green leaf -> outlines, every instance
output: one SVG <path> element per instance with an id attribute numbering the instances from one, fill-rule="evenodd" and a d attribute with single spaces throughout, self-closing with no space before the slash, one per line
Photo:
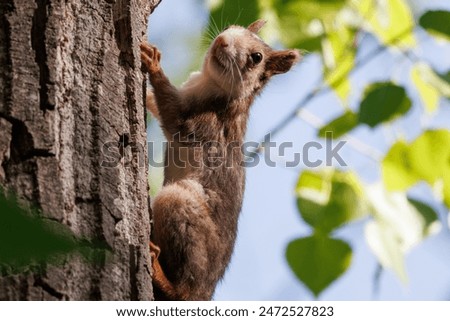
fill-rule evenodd
<path id="1" fill-rule="evenodd" d="M 290 0 L 286 1 L 280 0 L 275 0 L 275 11 L 279 19 L 279 25 L 281 28 L 281 39 L 284 44 L 289 47 L 295 47 L 309 51 L 320 51 L 324 65 L 324 74 L 325 82 L 329 84 L 343 101 L 347 100 L 350 90 L 350 83 L 348 77 L 349 72 L 353 69 L 355 62 L 356 50 L 354 46 L 355 32 L 354 28 L 349 26 L 343 19 L 341 14 L 347 3 L 346 0 L 333 1 L 331 0 L 310 0 L 296 1 Z"/>
<path id="2" fill-rule="evenodd" d="M 436 211 L 429 205 L 418 200 L 408 197 L 409 202 L 417 211 L 417 213 L 421 215 L 423 219 L 422 225 L 423 227 L 423 235 L 424 237 L 435 233 L 437 229 L 435 227 L 435 223 L 439 224 L 438 219 L 438 215 Z"/>
<path id="3" fill-rule="evenodd" d="M 32 215 L 28 215 L 22 208 L 17 205 L 17 199 L 5 197 L 3 191 L 0 191 L 0 274 L 6 274 L 19 273 L 31 269 L 37 269 L 47 264 L 61 264 L 66 257 L 73 253 L 80 253 L 86 258 L 92 259 L 101 257 L 106 254 L 106 246 L 100 243 L 96 244 L 75 237 L 68 227 L 59 223 L 40 218 L 36 210 L 30 210 Z"/>
<path id="4" fill-rule="evenodd" d="M 345 172 L 322 170 L 324 171 L 303 171 L 298 181 L 296 188 L 297 202 L 298 208 L 305 222 L 317 230 L 323 233 L 328 233 L 344 224 L 362 217 L 365 213 L 365 204 L 361 186 L 357 178 L 353 173 Z"/>
<path id="5" fill-rule="evenodd" d="M 414 142 L 409 145 L 403 142 L 396 142 L 388 153 L 382 163 L 383 180 L 387 189 L 391 191 L 406 190 L 417 182 L 422 180 L 428 183 L 437 190 L 440 199 L 450 208 L 450 131 L 446 130 L 428 130 L 418 137 Z"/>
<path id="6" fill-rule="evenodd" d="M 419 21 L 420 26 L 427 30 L 431 34 L 438 37 L 450 40 L 450 11 L 438 10 L 436 11 L 429 11 L 422 15 Z"/>
<path id="7" fill-rule="evenodd" d="M 365 29 L 377 36 L 384 45 L 392 45 L 394 44 L 401 47 L 411 47 L 415 45 L 416 41 L 413 33 L 414 25 L 414 19 L 408 4 L 403 0 L 374 1 L 372 0 L 351 0 L 352 6 L 358 12 L 360 17 L 365 22 Z"/>
<path id="8" fill-rule="evenodd" d="M 450 170 L 450 131 L 446 130 L 427 130 L 411 144 L 407 144 L 403 142 L 398 142 L 392 146 L 382 163 L 383 180 L 388 190 L 405 190 L 421 180 L 425 180 L 432 185 L 446 177 L 445 173 Z"/>
<path id="9" fill-rule="evenodd" d="M 414 173 L 409 154 L 410 150 L 409 145 L 403 141 L 397 141 L 391 148 L 385 157 L 382 162 L 382 175 L 384 183 L 389 191 L 398 190 L 405 190 L 419 181 L 420 178 Z"/>
<path id="10" fill-rule="evenodd" d="M 344 241 L 330 238 L 326 236 L 316 234 L 310 237 L 302 238 L 292 241 L 288 246 L 286 252 L 286 258 L 291 268 L 299 280 L 303 282 L 313 293 L 316 297 L 333 282 L 337 279 L 347 270 L 350 265 L 352 257 L 352 251 L 349 245 Z"/>
<path id="11" fill-rule="evenodd" d="M 367 187 L 366 194 L 373 215 L 375 220 L 368 223 L 366 227 L 366 237 L 370 247 L 377 257 L 382 266 L 395 272 L 403 282 L 407 282 L 407 276 L 404 261 L 405 255 L 415 246 L 424 240 L 426 237 L 439 231 L 441 227 L 436 212 L 429 206 L 416 200 L 408 199 L 405 193 L 399 192 L 394 193 L 386 191 L 382 184 L 377 184 Z"/>
<path id="12" fill-rule="evenodd" d="M 331 122 L 319 129 L 318 136 L 324 138 L 327 132 L 332 132 L 334 138 L 338 138 L 347 133 L 353 129 L 358 125 L 358 115 L 353 112 L 349 110 L 339 117 L 331 121 Z"/>
<path id="13" fill-rule="evenodd" d="M 325 67 L 325 81 L 334 89 L 341 100 L 346 101 L 350 93 L 350 85 L 349 74 L 355 65 L 356 49 L 354 45 L 355 37 L 356 34 L 355 30 L 346 26 L 335 24 L 337 25 L 332 31 L 328 32 L 322 43 L 322 55 Z"/>
<path id="14" fill-rule="evenodd" d="M 214 0 L 207 3 L 210 10 L 209 20 L 206 33 L 209 35 L 213 34 L 216 35 L 229 25 L 236 24 L 246 27 L 260 18 L 260 10 L 258 0 L 251 0 L 241 1 L 238 3 L 234 3 L 229 1 L 219 0 Z"/>
<path id="15" fill-rule="evenodd" d="M 446 130 L 428 130 L 420 136 L 411 144 L 410 149 L 409 158 L 414 172 L 417 176 L 431 184 L 435 183 L 439 179 L 443 179 L 444 171 L 450 167 L 450 131 Z"/>
<path id="16" fill-rule="evenodd" d="M 438 74 L 441 79 L 448 85 L 450 85 L 450 70 L 445 74 Z"/>
<path id="17" fill-rule="evenodd" d="M 281 39 L 284 44 L 289 47 L 295 47 L 311 51 L 317 51 L 321 50 L 321 40 L 325 32 L 324 26 L 331 26 L 337 15 L 346 4 L 346 0 L 305 0 L 301 1 L 293 0 L 274 0 L 273 3 L 276 13 L 279 18 L 279 24 L 281 28 Z"/>
<path id="18" fill-rule="evenodd" d="M 444 202 L 448 209 L 450 209 L 450 167 L 447 167 L 444 172 L 443 179 L 443 185 L 444 183 L 443 190 L 443 196 L 442 198 Z M 450 221 L 449 219 L 449 223 L 450 225 Z"/>
<path id="19" fill-rule="evenodd" d="M 319 35 L 319 36 L 310 37 L 306 37 L 306 36 L 302 39 L 301 39 L 291 47 L 297 48 L 310 52 L 320 51 L 322 47 L 322 41 L 324 37 L 323 35 Z"/>
<path id="20" fill-rule="evenodd" d="M 391 121 L 407 113 L 410 109 L 412 104 L 404 88 L 389 82 L 377 83 L 371 85 L 366 89 L 365 96 L 360 106 L 359 119 L 359 123 L 364 123 L 373 128 L 381 123 Z"/>

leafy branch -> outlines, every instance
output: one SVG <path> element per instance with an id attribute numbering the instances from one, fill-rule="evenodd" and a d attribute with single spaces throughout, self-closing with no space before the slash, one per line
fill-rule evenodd
<path id="1" fill-rule="evenodd" d="M 348 77 L 364 67 L 384 52 L 391 49 L 387 46 L 380 44 L 376 48 L 361 59 L 349 73 L 349 75 L 343 76 L 337 79 L 329 86 L 325 84 L 320 80 L 318 85 L 306 96 L 301 100 L 291 112 L 269 131 L 273 137 L 275 136 L 294 120 L 303 108 L 315 99 L 331 92 L 333 87 L 339 87 Z M 398 43 L 411 32 L 411 29 L 406 29 L 394 39 L 391 44 L 394 46 Z M 250 152 L 250 156 L 255 153 L 261 153 L 264 148 L 264 139 L 260 139 L 259 146 Z"/>

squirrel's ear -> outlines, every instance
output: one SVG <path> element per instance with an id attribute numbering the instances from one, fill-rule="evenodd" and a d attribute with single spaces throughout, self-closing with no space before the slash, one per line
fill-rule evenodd
<path id="1" fill-rule="evenodd" d="M 258 33 L 262 27 L 266 24 L 266 21 L 261 19 L 258 20 L 250 24 L 247 28 L 250 31 L 254 33 Z"/>
<path id="2" fill-rule="evenodd" d="M 301 58 L 301 53 L 297 50 L 282 50 L 278 51 L 274 51 L 269 57 L 266 64 L 266 70 L 272 74 L 281 74 L 286 72 L 290 70 L 292 66 L 298 62 Z"/>

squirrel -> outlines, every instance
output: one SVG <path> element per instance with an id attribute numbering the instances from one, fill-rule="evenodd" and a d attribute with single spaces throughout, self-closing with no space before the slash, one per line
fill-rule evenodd
<path id="1" fill-rule="evenodd" d="M 207 52 L 201 71 L 193 73 L 179 90 L 169 82 L 160 65 L 161 54 L 157 48 L 145 42 L 141 44 L 141 59 L 154 91 L 147 93 L 147 108 L 159 120 L 168 142 L 166 153 L 163 188 L 153 200 L 153 232 L 151 237 L 150 250 L 152 260 L 154 295 L 156 300 L 211 300 L 217 283 L 223 276 L 232 254 L 237 233 L 237 224 L 242 205 L 245 181 L 244 156 L 241 150 L 246 130 L 250 107 L 255 98 L 273 75 L 285 73 L 300 60 L 301 56 L 298 50 L 274 50 L 257 35 L 266 21 L 258 19 L 246 28 L 235 25 L 229 26 L 215 38 Z"/>

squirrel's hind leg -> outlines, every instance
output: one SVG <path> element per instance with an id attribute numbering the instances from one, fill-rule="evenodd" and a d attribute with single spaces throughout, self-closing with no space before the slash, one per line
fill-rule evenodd
<path id="1" fill-rule="evenodd" d="M 152 242 L 150 242 L 150 252 L 152 263 L 152 268 L 153 272 L 152 277 L 153 282 L 156 286 L 164 295 L 166 299 L 171 300 L 185 300 L 188 298 L 184 295 L 179 293 L 178 292 L 170 280 L 168 280 L 159 262 L 158 258 L 161 251 L 159 247 Z"/>
<path id="2" fill-rule="evenodd" d="M 199 300 L 210 300 L 220 274 L 222 247 L 217 227 L 212 218 L 212 213 L 207 201 L 208 197 L 205 193 L 203 186 L 194 180 L 186 179 L 165 186 L 155 198 L 152 211 L 154 223 L 152 239 L 161 249 L 159 262 L 167 277 L 171 282 L 178 295 L 178 299 Z"/>

